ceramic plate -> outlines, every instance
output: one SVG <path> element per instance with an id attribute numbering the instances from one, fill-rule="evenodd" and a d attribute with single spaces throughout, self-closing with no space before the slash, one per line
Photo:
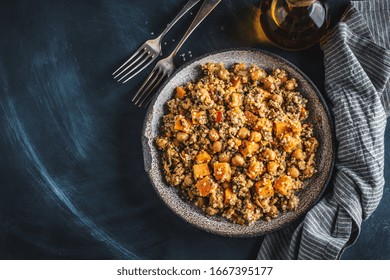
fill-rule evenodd
<path id="1" fill-rule="evenodd" d="M 333 132 L 331 118 L 325 102 L 317 88 L 299 69 L 287 61 L 273 54 L 259 50 L 245 49 L 223 51 L 206 55 L 189 62 L 176 71 L 164 84 L 160 89 L 149 107 L 145 120 L 142 138 L 144 154 L 144 160 L 145 168 L 157 193 L 172 211 L 189 223 L 203 230 L 220 235 L 234 237 L 249 237 L 262 235 L 281 228 L 295 220 L 309 210 L 316 202 L 324 190 L 330 178 L 334 159 L 334 151 Z M 162 168 L 160 154 L 153 141 L 158 136 L 162 117 L 166 112 L 166 103 L 172 96 L 176 87 L 199 78 L 201 74 L 200 66 L 208 62 L 223 62 L 226 68 L 236 63 L 242 62 L 247 65 L 255 64 L 264 69 L 268 72 L 275 68 L 285 69 L 289 75 L 297 79 L 299 86 L 298 90 L 308 101 L 307 107 L 310 112 L 309 120 L 314 126 L 314 135 L 320 141 L 316 157 L 317 173 L 312 177 L 304 181 L 305 188 L 299 193 L 300 203 L 296 210 L 281 214 L 278 218 L 268 221 L 260 220 L 248 226 L 237 225 L 220 216 L 206 216 L 202 210 L 181 198 L 177 189 L 166 184 Z"/>

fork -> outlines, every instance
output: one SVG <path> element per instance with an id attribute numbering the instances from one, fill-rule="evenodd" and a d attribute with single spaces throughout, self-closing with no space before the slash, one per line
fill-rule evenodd
<path id="1" fill-rule="evenodd" d="M 187 39 L 196 28 L 215 7 L 219 4 L 221 0 L 205 0 L 199 10 L 191 24 L 184 35 L 170 55 L 163 59 L 158 62 L 144 82 L 136 93 L 132 100 L 133 103 L 141 108 L 144 103 L 145 107 L 152 99 L 148 98 L 154 90 L 162 81 L 165 77 L 169 77 L 173 72 L 175 67 L 173 59 L 174 57 Z"/>
<path id="2" fill-rule="evenodd" d="M 165 35 L 181 17 L 185 14 L 201 0 L 191 0 L 187 2 L 187 3 L 173 20 L 168 24 L 166 28 L 157 38 L 146 41 L 139 49 L 135 51 L 133 55 L 113 73 L 114 79 L 120 78 L 116 81 L 121 81 L 125 83 L 136 75 L 144 69 L 149 65 L 160 55 L 161 51 L 161 44 L 162 40 Z M 131 73 L 132 75 L 128 77 Z M 121 80 L 126 79 L 123 81 Z"/>

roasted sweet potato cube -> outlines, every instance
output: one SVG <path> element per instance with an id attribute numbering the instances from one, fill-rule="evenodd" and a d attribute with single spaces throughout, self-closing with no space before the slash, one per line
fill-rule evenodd
<path id="1" fill-rule="evenodd" d="M 297 133 L 301 133 L 302 129 L 302 127 L 301 122 L 297 121 L 291 121 L 290 125 L 292 132 Z"/>
<path id="2" fill-rule="evenodd" d="M 240 148 L 240 153 L 245 157 L 249 157 L 256 153 L 259 150 L 260 146 L 258 143 L 251 141 L 243 140 L 241 145 Z"/>
<path id="3" fill-rule="evenodd" d="M 230 165 L 229 163 L 225 163 L 215 162 L 214 165 L 214 176 L 218 181 L 223 182 L 229 182 L 231 179 L 231 170 Z"/>
<path id="4" fill-rule="evenodd" d="M 233 191 L 231 187 L 224 189 L 224 196 L 225 194 L 224 200 L 224 204 L 229 205 L 233 201 L 234 197 Z"/>
<path id="5" fill-rule="evenodd" d="M 259 118 L 256 123 L 253 129 L 256 131 L 266 131 L 268 132 L 272 131 L 272 123 L 269 119 L 265 118 Z"/>
<path id="6" fill-rule="evenodd" d="M 208 196 L 215 188 L 215 186 L 211 180 L 207 175 L 206 177 L 205 177 L 197 182 L 196 185 L 197 189 L 198 189 L 201 196 L 204 197 Z"/>
<path id="7" fill-rule="evenodd" d="M 283 136 L 286 133 L 290 131 L 291 131 L 291 127 L 290 127 L 289 123 L 285 122 L 274 122 L 274 131 L 275 135 L 279 138 Z"/>
<path id="8" fill-rule="evenodd" d="M 244 113 L 246 117 L 248 125 L 253 126 L 255 125 L 258 119 L 258 117 L 256 115 L 249 111 L 245 111 Z"/>
<path id="9" fill-rule="evenodd" d="M 272 183 L 270 179 L 266 178 L 263 178 L 263 179 L 255 183 L 255 191 L 259 196 L 262 199 L 268 198 L 274 196 L 274 188 L 272 187 Z"/>
<path id="10" fill-rule="evenodd" d="M 273 187 L 277 192 L 285 196 L 287 196 L 289 192 L 293 187 L 293 180 L 290 176 L 286 175 L 283 175 L 279 177 L 274 184 Z"/>
<path id="11" fill-rule="evenodd" d="M 187 120 L 184 116 L 180 115 L 179 115 L 175 117 L 175 122 L 174 129 L 177 131 L 182 131 L 188 133 L 189 133 L 191 129 L 191 125 L 190 121 Z"/>
<path id="12" fill-rule="evenodd" d="M 256 177 L 264 173 L 264 166 L 261 162 L 257 161 L 253 161 L 249 166 L 246 173 L 248 177 L 252 179 L 252 180 L 256 179 Z"/>
<path id="13" fill-rule="evenodd" d="M 207 163 L 202 163 L 200 164 L 195 164 L 193 167 L 194 178 L 199 179 L 211 174 Z"/>
<path id="14" fill-rule="evenodd" d="M 182 99 L 186 96 L 186 92 L 184 88 L 180 86 L 176 87 L 176 98 Z"/>
<path id="15" fill-rule="evenodd" d="M 195 160 L 197 164 L 198 163 L 206 163 L 210 161 L 211 160 L 211 156 L 205 151 L 200 151 L 196 156 Z"/>

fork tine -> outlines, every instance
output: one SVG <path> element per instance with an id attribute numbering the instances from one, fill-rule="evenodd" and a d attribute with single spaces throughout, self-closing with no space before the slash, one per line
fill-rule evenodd
<path id="1" fill-rule="evenodd" d="M 133 71 L 137 69 L 138 68 L 139 68 L 139 69 L 124 81 L 121 83 L 125 83 L 131 79 L 148 66 L 155 60 L 153 55 L 152 54 L 151 59 L 144 64 L 143 64 L 145 61 L 141 61 L 143 62 L 141 63 L 131 71 L 123 77 L 121 79 L 125 77 Z M 142 63 L 143 65 L 140 69 L 139 67 L 142 65 Z M 118 81 L 120 81 L 119 79 Z"/>
<path id="2" fill-rule="evenodd" d="M 163 73 L 162 74 L 158 80 L 154 85 L 144 97 L 142 100 L 138 100 L 135 104 L 139 106 L 137 107 L 142 107 L 143 103 L 145 107 L 148 105 L 151 100 L 152 99 L 147 97 L 153 97 L 153 94 L 152 94 L 156 87 L 160 85 L 161 81 L 167 76 Z M 149 101 L 145 103 L 144 103 L 147 99 Z M 141 103 L 138 103 L 139 102 Z"/>
<path id="3" fill-rule="evenodd" d="M 149 89 L 151 85 L 157 79 L 159 71 L 161 70 L 157 67 L 155 67 L 143 83 L 140 87 L 131 101 L 133 102 L 137 102 L 139 98 L 143 95 L 145 91 Z"/>
<path id="4" fill-rule="evenodd" d="M 150 57 L 150 52 L 143 51 L 143 52 L 138 55 L 137 57 L 133 58 L 133 60 L 123 69 L 117 74 L 114 77 L 115 80 L 118 77 L 131 67 L 136 63 L 138 64 L 125 75 L 118 80 L 118 83 L 124 77 L 133 71 L 133 69 L 136 69 L 140 63 L 139 60 L 141 60 L 143 57 L 144 59 L 147 58 L 149 55 Z"/>
<path id="5" fill-rule="evenodd" d="M 133 59 L 140 53 L 145 51 L 146 48 L 144 47 L 140 47 L 140 48 L 136 50 L 130 58 L 118 68 L 111 74 L 114 75 L 124 67 Z"/>
<path id="6" fill-rule="evenodd" d="M 141 53 L 136 57 L 134 58 L 126 65 L 125 66 L 121 71 L 114 76 L 114 79 L 118 78 L 123 73 L 137 62 L 143 57 L 144 57 L 146 53 L 144 52 L 145 53 Z"/>
<path id="7" fill-rule="evenodd" d="M 143 99 L 145 95 L 148 95 L 150 91 L 152 86 L 153 86 L 160 75 L 161 73 L 160 69 L 158 69 L 157 72 L 154 73 L 154 75 L 153 79 L 150 80 L 147 86 L 143 88 L 142 92 L 138 95 L 137 99 L 134 99 L 134 104 L 136 105 Z"/>

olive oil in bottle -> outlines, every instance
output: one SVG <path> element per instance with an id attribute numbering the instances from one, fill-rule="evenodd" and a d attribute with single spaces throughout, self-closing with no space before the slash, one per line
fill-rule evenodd
<path id="1" fill-rule="evenodd" d="M 316 0 L 262 0 L 260 6 L 260 26 L 266 38 L 275 45 L 283 49 L 292 50 L 303 50 L 317 44 L 328 28 L 329 22 L 329 17 L 327 5 L 324 1 Z"/>

